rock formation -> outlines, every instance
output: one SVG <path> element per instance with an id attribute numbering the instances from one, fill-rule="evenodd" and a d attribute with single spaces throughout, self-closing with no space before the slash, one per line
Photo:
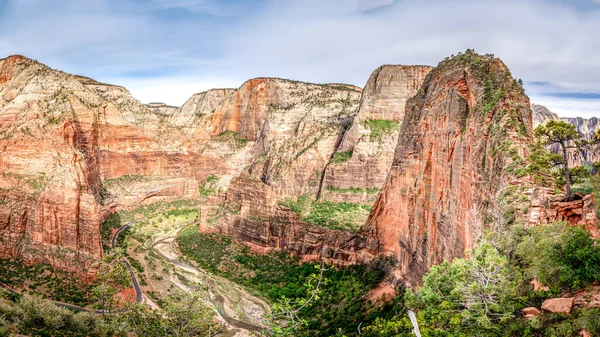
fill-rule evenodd
<path id="1" fill-rule="evenodd" d="M 417 93 L 431 67 L 421 66 L 385 65 L 375 70 L 371 75 L 362 93 L 361 102 L 357 115 L 342 141 L 336 152 L 342 159 L 345 153 L 348 159 L 344 161 L 332 161 L 326 170 L 321 197 L 325 200 L 373 203 L 386 178 L 393 159 L 396 146 L 406 107 L 406 101 Z"/>
<path id="2" fill-rule="evenodd" d="M 523 183 L 517 176 L 527 154 L 532 132 L 531 112 L 528 98 L 511 75 L 508 69 L 500 60 L 478 55 L 469 51 L 454 58 L 443 61 L 427 75 L 425 82 L 415 97 L 409 100 L 390 174 L 369 217 L 365 230 L 369 238 L 368 247 L 378 247 L 373 253 L 393 256 L 398 262 L 394 280 L 404 279 L 412 284 L 418 284 L 431 265 L 463 255 L 465 250 L 472 247 L 476 232 L 474 226 L 481 222 L 486 208 L 504 185 L 519 186 Z M 474 213 L 476 220 L 470 219 Z"/>
<path id="3" fill-rule="evenodd" d="M 471 246 L 489 206 L 506 187 L 518 192 L 537 191 L 523 177 L 522 171 L 532 133 L 532 122 L 528 99 L 501 61 L 469 52 L 444 61 L 434 69 L 424 66 L 383 66 L 374 71 L 364 89 L 342 84 L 315 84 L 272 78 L 251 79 L 236 89 L 215 89 L 193 95 L 180 109 L 159 103 L 141 104 L 124 88 L 57 71 L 18 55 L 0 61 L 0 240 L 0 256 L 21 256 L 30 261 L 48 261 L 61 268 L 80 270 L 103 254 L 100 240 L 101 224 L 106 214 L 116 208 L 164 199 L 197 198 L 203 201 L 199 214 L 201 231 L 221 231 L 261 252 L 282 248 L 307 259 L 327 259 L 342 263 L 364 262 L 382 254 L 394 256 L 399 265 L 393 277 L 416 284 L 432 264 L 461 255 Z M 572 222 L 587 222 L 591 200 L 584 197 L 578 205 L 555 204 L 548 198 L 533 203 L 530 212 L 516 206 L 517 213 L 537 219 L 562 219 Z M 309 218 L 321 204 L 328 213 Z M 554 117 L 549 113 L 541 113 L 537 121 Z M 596 126 L 582 121 L 579 130 Z"/>
<path id="4" fill-rule="evenodd" d="M 162 188 L 150 183 L 138 192 L 137 198 L 159 193 L 165 187 L 179 199 L 187 194 L 198 195 L 197 187 L 182 178 L 190 174 L 191 168 L 185 160 L 188 154 L 174 151 L 153 141 L 152 135 L 159 129 L 161 117 L 154 114 L 132 97 L 126 89 L 97 82 L 88 78 L 63 73 L 21 56 L 12 56 L 0 61 L 0 146 L 2 153 L 0 160 L 0 256 L 21 256 L 30 261 L 47 261 L 58 267 L 82 271 L 92 261 L 101 256 L 100 225 L 105 215 L 119 200 L 119 195 L 112 195 L 107 187 L 112 181 L 115 186 L 122 177 L 149 176 L 148 180 L 160 180 Z"/>

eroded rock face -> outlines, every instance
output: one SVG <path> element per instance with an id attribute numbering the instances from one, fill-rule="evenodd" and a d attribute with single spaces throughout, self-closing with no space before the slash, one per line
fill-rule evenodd
<path id="1" fill-rule="evenodd" d="M 595 117 L 588 119 L 579 117 L 575 118 L 562 118 L 549 110 L 545 107 L 540 105 L 532 104 L 532 108 L 534 123 L 534 128 L 551 120 L 561 120 L 566 122 L 575 126 L 579 134 L 581 134 L 584 139 L 588 141 L 594 139 L 594 135 L 600 130 L 600 121 Z M 594 163 L 600 161 L 600 144 L 596 144 L 587 149 L 580 151 L 573 149 L 569 150 L 568 154 L 569 166 L 572 167 L 583 165 L 587 163 Z M 550 150 L 555 153 L 559 153 L 560 150 L 558 146 L 551 146 Z"/>
<path id="2" fill-rule="evenodd" d="M 600 238 L 600 232 L 597 227 L 598 219 L 593 194 L 585 195 L 576 192 L 573 201 L 564 201 L 564 195 L 555 195 L 553 189 L 547 188 L 537 187 L 527 193 L 530 202 L 529 211 L 527 215 L 527 221 L 530 226 L 534 226 L 551 223 L 557 221 L 565 222 L 572 226 L 577 225 L 586 227 L 592 234 L 593 238 Z"/>
<path id="3" fill-rule="evenodd" d="M 399 260 L 395 276 L 396 280 L 405 279 L 410 284 L 418 284 L 431 265 L 463 255 L 465 250 L 472 247 L 475 233 L 467 224 L 472 210 L 483 210 L 504 183 L 516 187 L 522 183 L 513 173 L 527 155 L 527 143 L 531 140 L 532 124 L 529 100 L 513 78 L 505 65 L 498 59 L 490 59 L 470 52 L 442 62 L 428 74 L 424 84 L 415 97 L 409 100 L 390 174 L 369 217 L 365 231 L 372 243 L 367 245 L 379 247 L 372 253 L 390 255 Z"/>
<path id="4" fill-rule="evenodd" d="M 246 174 L 234 179 L 226 195 L 219 199 L 213 199 L 210 206 L 203 206 L 200 211 L 200 230 L 206 232 L 218 230 L 250 246 L 255 252 L 264 253 L 274 250 L 286 250 L 298 256 L 307 261 L 322 259 L 344 264 L 364 261 L 368 258 L 372 257 L 366 249 L 366 237 L 359 233 L 352 233 L 345 231 L 327 229 L 298 221 L 296 214 L 284 208 L 279 207 L 277 196 L 270 187 Z M 211 218 L 211 214 L 220 213 L 223 218 Z M 218 221 L 220 226 L 214 227 L 212 221 Z M 225 208 L 217 206 L 224 204 Z"/>
<path id="5" fill-rule="evenodd" d="M 358 112 L 336 152 L 340 156 L 349 156 L 347 160 L 339 162 L 334 161 L 328 166 L 325 174 L 321 196 L 324 200 L 373 203 L 386 178 L 393 159 L 395 150 L 406 107 L 407 100 L 415 95 L 423 83 L 425 77 L 432 68 L 427 66 L 384 65 L 375 70 L 371 75 L 362 93 L 361 102 Z"/>
<path id="6" fill-rule="evenodd" d="M 100 225 L 107 212 L 118 204 L 120 196 L 107 193 L 107 182 L 125 176 L 144 176 L 159 177 L 163 187 L 158 189 L 148 183 L 146 196 L 152 193 L 166 195 L 179 198 L 185 197 L 188 192 L 197 195 L 197 186 L 191 191 L 179 187 L 190 185 L 182 177 L 192 175 L 187 153 L 174 151 L 154 141 L 153 136 L 160 127 L 160 119 L 132 97 L 126 89 L 97 82 L 85 77 L 75 76 L 51 69 L 37 62 L 21 56 L 14 56 L 0 60 L 0 146 L 2 153 L 0 160 L 0 256 L 20 256 L 29 261 L 47 261 L 58 267 L 82 271 L 92 262 L 102 256 L 100 237 Z"/>

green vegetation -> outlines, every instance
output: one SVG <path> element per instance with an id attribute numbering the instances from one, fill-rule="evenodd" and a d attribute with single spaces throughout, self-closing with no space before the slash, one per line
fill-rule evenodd
<path id="1" fill-rule="evenodd" d="M 371 130 L 370 139 L 371 142 L 376 141 L 381 141 L 383 136 L 391 133 L 395 130 L 399 128 L 399 124 L 392 120 L 373 119 L 369 119 L 361 123 L 367 127 Z"/>
<path id="2" fill-rule="evenodd" d="M 111 179 L 107 179 L 104 183 L 104 187 L 107 188 L 112 188 L 118 186 L 126 185 L 134 183 L 148 181 L 149 177 L 141 175 L 133 174 L 127 174 L 120 177 Z"/>
<path id="3" fill-rule="evenodd" d="M 122 311 L 116 314 L 106 313 L 99 315 L 88 312 L 74 312 L 57 306 L 36 296 L 14 296 L 0 290 L 0 336 L 13 336 L 17 334 L 25 334 L 29 336 L 85 337 L 125 337 L 132 333 L 141 336 L 156 337 L 169 336 L 192 337 L 213 336 L 222 331 L 222 327 L 213 321 L 213 311 L 203 304 L 203 299 L 207 296 L 205 290 L 196 290 L 185 293 L 177 292 L 167 297 L 161 301 L 162 311 L 150 311 L 142 304 L 126 304 Z M 114 297 L 113 289 L 106 285 L 104 294 L 107 299 Z M 101 272 L 100 278 L 105 279 Z"/>
<path id="4" fill-rule="evenodd" d="M 579 289 L 595 281 L 600 280 L 600 248 L 591 237 L 589 231 L 578 227 L 568 227 L 561 223 L 557 223 L 549 226 L 544 226 L 532 231 L 518 248 L 518 252 L 529 267 L 528 272 L 530 277 L 539 279 L 544 284 L 558 291 L 571 291 Z"/>
<path id="5" fill-rule="evenodd" d="M 566 189 L 566 196 L 568 200 L 572 197 L 571 185 L 572 185 L 571 177 L 573 173 L 568 164 L 568 149 L 581 149 L 589 144 L 577 131 L 574 125 L 563 121 L 556 121 L 552 120 L 543 125 L 537 126 L 534 132 L 536 137 L 536 154 L 532 159 L 533 171 L 540 175 L 557 166 L 562 166 L 562 171 L 560 175 Z M 546 152 L 544 146 L 557 145 L 560 147 L 560 154 L 553 154 Z M 576 174 L 582 171 L 575 171 Z"/>
<path id="6" fill-rule="evenodd" d="M 23 293 L 45 297 L 55 300 L 84 306 L 90 304 L 92 300 L 90 296 L 91 290 L 96 283 L 83 281 L 76 274 L 53 269 L 49 264 L 41 264 L 27 265 L 22 261 L 18 259 L 0 259 L 0 281 L 10 287 Z"/>
<path id="7" fill-rule="evenodd" d="M 250 253 L 247 247 L 235 243 L 229 238 L 220 234 L 205 234 L 191 228 L 181 232 L 176 240 L 183 254 L 194 261 L 204 269 L 255 290 L 261 295 L 274 302 L 285 298 L 292 299 L 304 298 L 309 291 L 306 280 L 315 273 L 315 265 L 308 263 L 299 264 L 297 259 L 284 252 L 272 253 L 268 255 L 258 255 Z M 368 323 L 378 317 L 384 317 L 393 311 L 390 306 L 380 307 L 374 306 L 365 296 L 369 290 L 374 288 L 385 276 L 384 270 L 391 261 L 380 260 L 370 265 L 358 265 L 343 267 L 328 266 L 323 273 L 326 281 L 318 298 L 304 309 L 301 314 L 306 322 L 294 335 L 299 336 L 333 336 L 340 331 L 354 335 L 359 325 Z"/>
<path id="8" fill-rule="evenodd" d="M 324 201 L 320 202 L 314 201 L 309 194 L 303 194 L 296 200 L 289 199 L 279 203 L 296 213 L 301 220 L 314 225 L 333 229 L 353 231 L 359 230 L 366 220 L 370 211 L 370 206 L 362 205 L 353 203 Z"/>
<path id="9" fill-rule="evenodd" d="M 124 224 L 121 219 L 120 213 L 110 213 L 105 219 L 101 227 L 102 244 L 105 251 L 111 249 L 111 239 L 114 232 Z"/>
<path id="10" fill-rule="evenodd" d="M 216 175 L 209 175 L 205 180 L 201 186 L 199 186 L 199 193 L 203 199 L 204 199 L 210 195 L 217 194 L 218 190 L 217 184 L 220 178 Z"/>
<path id="11" fill-rule="evenodd" d="M 336 193 L 349 193 L 360 194 L 364 193 L 371 194 L 376 194 L 380 192 L 380 188 L 366 188 L 368 189 L 362 188 L 351 187 L 349 188 L 339 188 L 331 186 L 326 186 L 326 190 Z"/>
<path id="12" fill-rule="evenodd" d="M 351 149 L 350 151 L 338 152 L 335 153 L 332 159 L 332 162 L 335 163 L 342 163 L 348 161 L 352 156 L 353 152 Z"/>
<path id="13" fill-rule="evenodd" d="M 402 301 L 405 305 L 393 319 L 378 319 L 371 325 L 363 329 L 365 336 L 410 336 L 412 327 L 405 310 L 414 310 L 423 336 L 575 336 L 584 328 L 594 335 L 600 332 L 600 327 L 597 320 L 600 315 L 600 309 L 575 308 L 571 315 L 546 313 L 529 321 L 522 316 L 520 309 L 532 306 L 539 307 L 544 299 L 560 296 L 561 292 L 583 288 L 600 279 L 600 246 L 590 238 L 590 233 L 584 229 L 558 223 L 549 226 L 531 227 L 513 226 L 496 241 L 484 239 L 472 252 L 470 259 L 455 259 L 433 267 L 424 278 L 422 287 L 417 291 L 407 290 Z M 533 291 L 529 282 L 533 277 L 550 287 L 549 291 Z"/>
<path id="14" fill-rule="evenodd" d="M 201 205 L 202 201 L 194 199 L 185 199 L 169 202 L 165 202 L 163 201 L 141 206 L 133 210 L 125 211 L 120 211 L 119 215 L 123 223 L 133 220 L 137 218 L 150 217 L 165 212 L 170 212 L 169 215 L 174 215 L 186 213 L 192 210 L 197 210 L 196 207 Z"/>
<path id="15" fill-rule="evenodd" d="M 212 139 L 213 141 L 221 143 L 225 143 L 235 149 L 240 149 L 246 146 L 248 140 L 242 138 L 239 132 L 229 131 L 229 130 L 221 133 Z"/>

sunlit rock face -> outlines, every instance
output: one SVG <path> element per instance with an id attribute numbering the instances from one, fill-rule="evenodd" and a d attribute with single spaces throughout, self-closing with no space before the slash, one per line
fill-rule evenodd
<path id="1" fill-rule="evenodd" d="M 378 247 L 373 253 L 393 256 L 398 262 L 394 280 L 405 280 L 410 284 L 418 284 L 431 265 L 463 255 L 465 251 L 473 246 L 474 232 L 466 225 L 470 212 L 488 203 L 503 184 L 518 186 L 523 182 L 512 173 L 527 155 L 532 133 L 532 120 L 529 100 L 500 60 L 469 52 L 442 62 L 428 74 L 424 84 L 415 97 L 409 100 L 391 170 L 368 220 L 365 231 L 369 241 L 368 247 Z"/>
<path id="2" fill-rule="evenodd" d="M 417 93 L 431 67 L 423 66 L 385 65 L 375 70 L 371 75 L 363 91 L 360 106 L 353 122 L 337 150 L 338 156 L 349 155 L 349 160 L 342 162 L 333 161 L 326 169 L 321 197 L 326 200 L 354 202 L 373 203 L 387 176 L 394 156 L 400 130 L 404 117 L 407 100 Z M 391 128 L 382 130 L 381 126 Z"/>
<path id="3" fill-rule="evenodd" d="M 138 176 L 160 177 L 162 187 L 150 186 L 141 189 L 136 197 L 143 197 L 166 188 L 172 192 L 172 196 L 179 198 L 187 194 L 197 194 L 197 186 L 182 178 L 192 172 L 185 152 L 173 151 L 169 147 L 154 140 L 160 126 L 161 116 L 154 114 L 132 97 L 126 89 L 97 82 L 88 78 L 66 74 L 21 56 L 12 56 L 0 61 L 0 145 L 2 152 L 0 159 L 0 256 L 22 256 L 28 261 L 46 261 L 60 268 L 82 271 L 103 254 L 100 239 L 100 226 L 106 213 L 118 204 L 120 196 L 110 194 L 105 185 L 107 181 L 125 176 Z"/>

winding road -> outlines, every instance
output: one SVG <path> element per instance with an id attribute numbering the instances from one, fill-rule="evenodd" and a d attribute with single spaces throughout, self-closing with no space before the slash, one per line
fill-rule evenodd
<path id="1" fill-rule="evenodd" d="M 238 320 L 230 316 L 223 310 L 224 298 L 208 285 L 212 293 L 217 294 L 214 299 L 209 297 L 209 299 L 223 320 L 233 327 L 253 332 L 261 332 L 266 328 Z M 153 243 L 151 249 L 163 259 L 177 267 L 186 270 L 191 270 L 197 273 L 202 273 L 195 267 L 190 265 L 169 257 L 164 254 L 159 250 L 155 249 L 156 245 L 163 243 L 167 240 L 173 240 L 179 231 L 195 223 L 198 220 L 193 220 L 174 232 L 172 237 L 163 238 Z M 122 312 L 122 310 L 93 310 L 83 307 L 59 301 L 49 300 L 54 305 L 76 311 L 82 311 L 91 312 L 96 314 L 115 313 Z M 122 256 L 121 261 L 124 263 L 130 274 L 132 283 L 136 293 L 136 303 L 141 303 L 144 299 L 144 295 L 131 265 L 127 259 Z M 116 248 L 119 235 L 124 231 L 142 219 L 133 220 L 123 225 L 116 230 L 111 239 L 111 244 L 112 250 Z M 10 293 L 17 294 L 21 294 L 0 281 L 0 288 Z"/>
<path id="2" fill-rule="evenodd" d="M 122 310 L 91 310 L 87 308 L 59 301 L 49 300 L 49 301 L 57 306 L 69 309 L 76 311 L 81 311 L 92 312 L 97 314 L 110 313 L 120 312 Z M 141 303 L 143 299 L 143 293 L 134 272 L 132 267 L 128 260 L 121 258 L 121 260 L 126 266 L 130 274 L 132 283 L 134 287 L 136 294 L 136 303 Z M 111 239 L 111 247 L 116 249 L 116 245 L 119 234 L 140 220 L 132 220 L 119 228 L 113 235 Z M 20 293 L 0 282 L 0 288 L 10 293 L 22 295 Z"/>

